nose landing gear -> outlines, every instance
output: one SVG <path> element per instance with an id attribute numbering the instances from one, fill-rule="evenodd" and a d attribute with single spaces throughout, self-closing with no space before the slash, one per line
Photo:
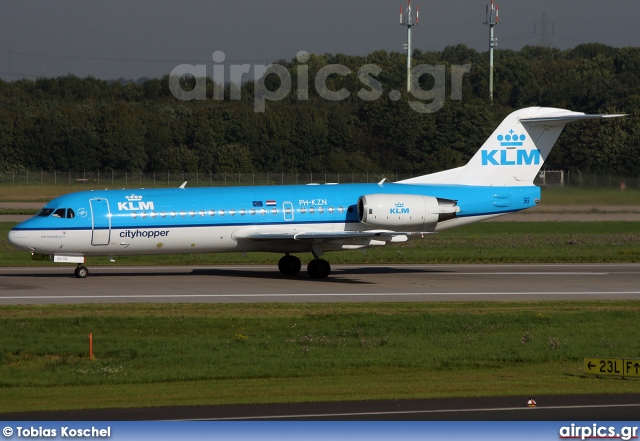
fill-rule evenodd
<path id="1" fill-rule="evenodd" d="M 85 278 L 87 277 L 89 273 L 88 269 L 84 266 L 82 265 L 78 265 L 76 268 L 74 273 L 77 278 Z"/>

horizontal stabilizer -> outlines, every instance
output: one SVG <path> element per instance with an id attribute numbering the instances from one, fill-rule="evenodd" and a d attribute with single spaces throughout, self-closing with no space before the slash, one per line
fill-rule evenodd
<path id="1" fill-rule="evenodd" d="M 626 116 L 626 114 L 587 114 L 583 113 L 563 110 L 559 112 L 552 112 L 548 114 L 536 115 L 538 116 L 527 118 L 520 118 L 520 123 L 528 123 L 532 125 L 540 124 L 547 125 L 555 122 L 560 123 L 557 125 L 562 125 L 579 120 L 599 119 L 621 117 Z"/>
<path id="2" fill-rule="evenodd" d="M 624 114 L 588 114 L 561 109 L 540 107 L 531 107 L 518 110 L 507 116 L 466 165 L 461 167 L 401 181 L 398 183 L 413 184 L 451 184 L 477 186 L 524 186 L 533 185 L 533 181 L 537 175 L 566 124 L 575 121 L 621 117 Z"/>

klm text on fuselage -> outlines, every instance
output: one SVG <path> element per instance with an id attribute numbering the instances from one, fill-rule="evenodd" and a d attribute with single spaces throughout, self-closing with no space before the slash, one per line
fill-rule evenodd
<path id="1" fill-rule="evenodd" d="M 123 211 L 123 210 L 127 211 L 140 210 L 138 211 L 147 210 L 155 210 L 153 201 L 146 202 L 140 201 L 138 202 L 118 202 L 118 210 Z"/>

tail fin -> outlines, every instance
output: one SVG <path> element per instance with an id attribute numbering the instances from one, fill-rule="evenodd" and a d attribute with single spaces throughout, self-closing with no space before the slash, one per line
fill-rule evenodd
<path id="1" fill-rule="evenodd" d="M 531 107 L 518 110 L 508 115 L 472 158 L 465 166 L 432 174 L 405 180 L 398 182 L 413 184 L 451 184 L 485 186 L 518 186 L 531 185 L 559 136 L 567 123 L 584 119 L 595 119 L 624 116 L 625 115 L 592 115 L 555 108 Z"/>

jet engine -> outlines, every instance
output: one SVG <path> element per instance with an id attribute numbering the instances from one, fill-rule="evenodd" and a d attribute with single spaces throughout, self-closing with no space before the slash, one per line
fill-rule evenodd
<path id="1" fill-rule="evenodd" d="M 455 218 L 460 209 L 457 205 L 457 201 L 429 196 L 401 194 L 372 194 L 362 196 L 358 199 L 357 212 L 359 221 L 371 227 L 395 230 L 418 231 L 435 231 L 436 223 Z"/>

